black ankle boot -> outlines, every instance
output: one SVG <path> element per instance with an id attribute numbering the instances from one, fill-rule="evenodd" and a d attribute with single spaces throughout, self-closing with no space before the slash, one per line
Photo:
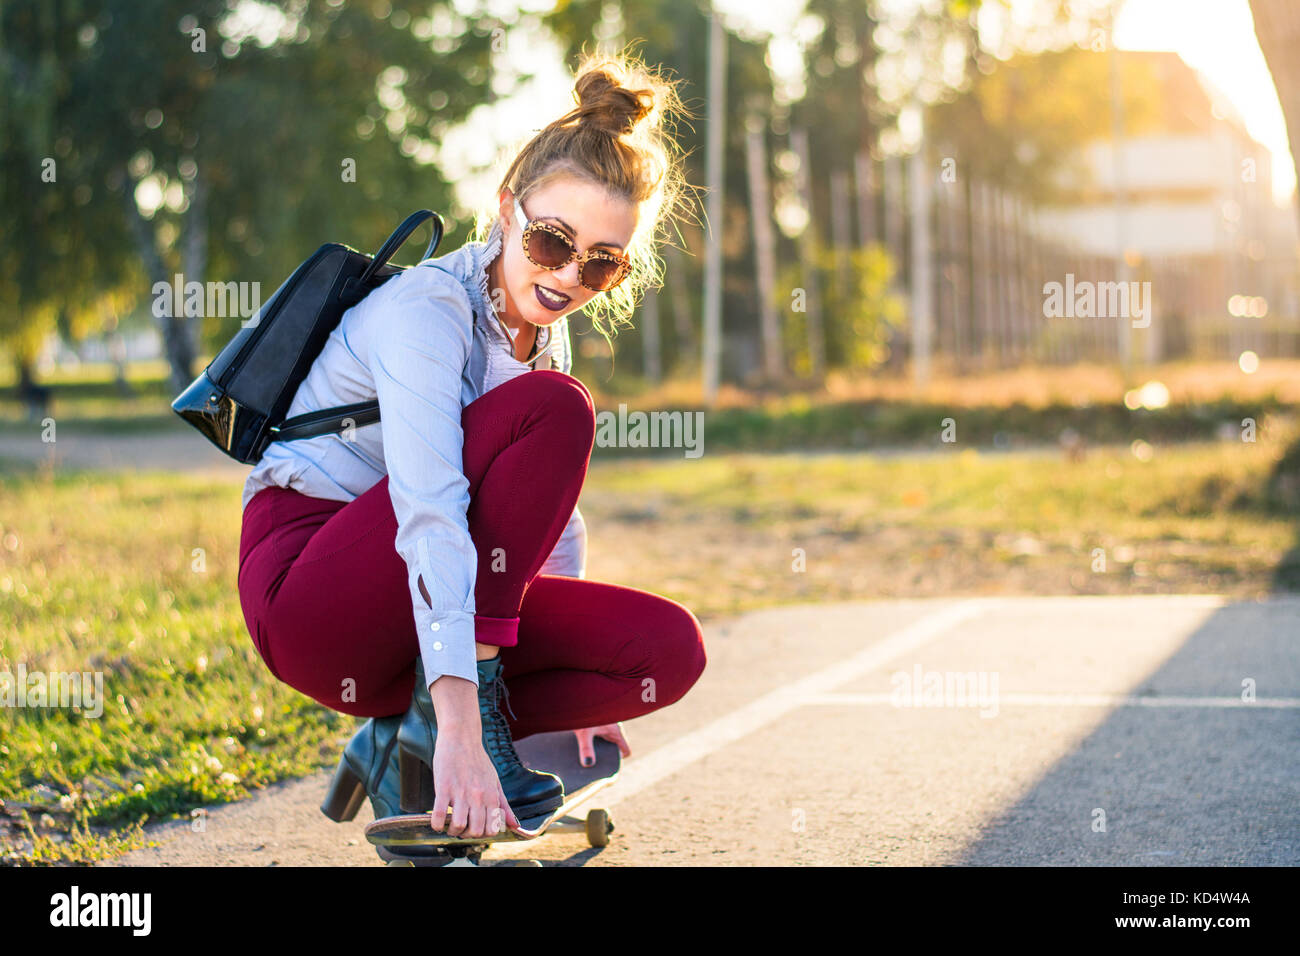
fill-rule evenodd
<path id="1" fill-rule="evenodd" d="M 478 696 L 484 746 L 496 769 L 508 802 L 519 819 L 543 815 L 559 808 L 563 801 L 564 793 L 562 781 L 553 774 L 532 770 L 524 766 L 514 747 L 508 724 L 499 707 L 503 694 L 508 708 L 508 690 L 502 677 L 502 664 L 499 656 L 478 662 L 479 691 Z"/>
<path id="2" fill-rule="evenodd" d="M 375 820 L 399 814 L 399 771 L 396 736 L 401 716 L 371 718 L 363 724 L 346 746 L 321 808 L 326 815 L 338 823 L 354 819 L 364 796 L 370 797 Z"/>
<path id="3" fill-rule="evenodd" d="M 399 770 L 399 804 L 402 813 L 423 813 L 432 810 L 434 798 L 431 769 L 437 734 L 436 716 L 425 678 L 422 660 L 417 658 L 415 665 L 415 681 L 411 703 L 403 716 L 397 733 Z"/>
<path id="4" fill-rule="evenodd" d="M 530 770 L 523 765 L 514 748 L 507 724 L 498 707 L 499 695 L 506 692 L 499 658 L 477 662 L 478 696 L 483 745 L 497 772 L 508 803 L 519 819 L 546 814 L 556 809 L 563 803 L 563 785 L 555 775 Z M 402 813 L 427 813 L 433 809 L 434 791 L 431 768 L 437 735 L 436 717 L 421 662 L 417 661 L 412 702 L 397 732 L 400 785 L 400 805 Z"/>

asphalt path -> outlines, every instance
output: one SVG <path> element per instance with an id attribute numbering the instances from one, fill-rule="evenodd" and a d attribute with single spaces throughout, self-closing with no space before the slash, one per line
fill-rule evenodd
<path id="1" fill-rule="evenodd" d="M 42 442 L 40 429 L 34 426 L 24 431 L 0 431 L 0 466 L 4 458 L 50 465 L 55 468 L 87 468 L 124 471 L 162 470 L 227 477 L 246 477 L 251 468 L 226 456 L 198 433 L 190 430 L 117 435 L 66 429 L 56 430 L 53 442 Z"/>
<path id="2" fill-rule="evenodd" d="M 1300 860 L 1300 596 L 1241 602 L 1211 595 L 1004 597 L 803 605 L 760 611 L 704 627 L 709 666 L 695 688 L 679 703 L 624 725 L 633 751 L 618 781 L 590 804 L 607 808 L 616 827 L 608 847 L 593 850 L 577 833 L 491 848 L 483 861 L 528 857 L 549 865 L 909 865 L 1296 866 Z M 147 831 L 160 845 L 126 854 L 116 865 L 381 865 L 362 833 L 369 805 L 349 824 L 331 823 L 318 810 L 327 773 L 275 786 L 237 804 L 210 807 L 199 820 L 158 824 Z"/>

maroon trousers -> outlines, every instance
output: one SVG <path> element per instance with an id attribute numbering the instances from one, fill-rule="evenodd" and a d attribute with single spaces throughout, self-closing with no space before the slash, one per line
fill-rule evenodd
<path id="1" fill-rule="evenodd" d="M 540 732 L 594 727 L 642 715 L 679 700 L 700 677 L 706 662 L 699 622 L 684 605 L 644 590 L 538 572 L 558 540 L 581 490 L 594 438 L 594 408 L 588 391 L 577 379 L 558 371 L 537 369 L 500 384 L 463 409 L 463 469 L 469 483 L 468 527 L 479 557 L 475 593 L 477 641 L 499 645 L 513 718 L 506 713 L 515 740 Z M 244 512 L 240 547 L 239 592 L 249 632 L 273 676 L 332 709 L 369 718 L 403 713 L 410 704 L 419 649 L 405 563 L 394 548 L 397 528 L 386 477 L 351 502 L 316 499 L 287 488 L 266 488 L 254 495 Z M 493 550 L 503 548 L 510 557 L 505 571 L 493 570 Z M 517 629 L 502 623 L 517 618 Z"/>

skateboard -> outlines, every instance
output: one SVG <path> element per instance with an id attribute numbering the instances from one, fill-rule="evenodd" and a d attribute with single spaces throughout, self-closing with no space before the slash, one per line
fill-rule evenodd
<path id="1" fill-rule="evenodd" d="M 591 847 L 605 847 L 614 828 L 605 809 L 590 808 L 584 821 L 569 815 L 615 780 L 621 767 L 621 754 L 617 745 L 601 738 L 594 739 L 595 763 L 584 768 L 579 761 L 577 740 L 572 731 L 535 734 L 514 744 L 525 767 L 554 774 L 564 783 L 564 797 L 561 806 L 547 814 L 519 819 L 520 827 L 480 837 L 453 836 L 430 829 L 430 813 L 403 814 L 370 822 L 364 829 L 366 840 L 377 847 L 379 855 L 391 866 L 415 866 L 478 865 L 483 852 L 493 843 L 536 840 L 548 832 L 584 832 Z M 541 865 L 535 860 L 521 865 Z"/>

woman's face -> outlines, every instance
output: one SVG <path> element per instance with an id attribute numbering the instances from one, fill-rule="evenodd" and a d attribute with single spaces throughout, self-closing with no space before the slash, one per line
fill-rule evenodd
<path id="1" fill-rule="evenodd" d="M 559 270 L 545 270 L 534 265 L 525 255 L 520 237 L 521 229 L 516 218 L 513 193 L 505 189 L 500 208 L 504 231 L 503 252 L 490 269 L 489 291 L 494 306 L 511 328 L 521 327 L 521 321 L 544 327 L 580 309 L 599 293 L 581 286 L 578 281 L 580 264 L 575 259 Z M 539 220 L 559 227 L 573 242 L 580 256 L 594 248 L 624 254 L 637 225 L 636 209 L 630 203 L 611 200 L 603 189 L 574 179 L 559 179 L 533 192 L 522 202 L 527 221 Z M 538 285 L 569 299 L 557 312 L 548 308 L 539 297 Z"/>

